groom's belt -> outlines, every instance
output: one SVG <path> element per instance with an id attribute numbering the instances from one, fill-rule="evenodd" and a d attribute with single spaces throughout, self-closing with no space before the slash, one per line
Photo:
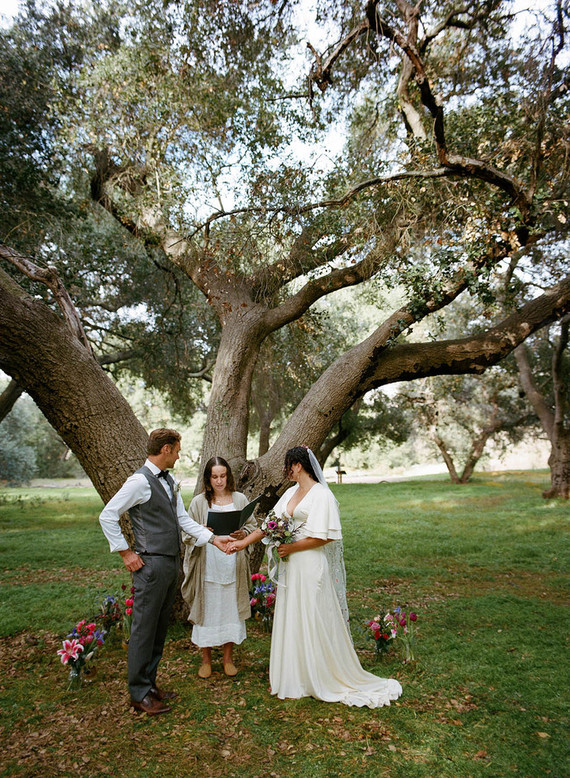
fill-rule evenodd
<path id="1" fill-rule="evenodd" d="M 150 552 L 135 552 L 140 556 L 155 556 L 171 558 L 175 558 L 179 556 L 179 554 L 178 553 L 174 554 L 169 554 Z"/>

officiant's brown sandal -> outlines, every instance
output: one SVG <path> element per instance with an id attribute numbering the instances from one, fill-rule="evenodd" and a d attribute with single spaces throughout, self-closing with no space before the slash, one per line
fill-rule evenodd
<path id="1" fill-rule="evenodd" d="M 234 664 L 231 662 L 228 662 L 224 663 L 224 671 L 226 675 L 232 677 L 236 675 L 237 675 L 238 671 Z"/>
<path id="2" fill-rule="evenodd" d="M 212 672 L 211 664 L 202 664 L 199 669 L 198 672 L 198 676 L 201 678 L 206 679 L 210 677 Z"/>

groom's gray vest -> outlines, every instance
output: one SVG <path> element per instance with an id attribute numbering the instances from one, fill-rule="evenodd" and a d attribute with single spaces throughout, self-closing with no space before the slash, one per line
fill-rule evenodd
<path id="1" fill-rule="evenodd" d="M 169 474 L 168 480 L 173 496 L 171 500 L 158 478 L 144 465 L 136 472 L 146 477 L 151 489 L 151 498 L 145 503 L 133 506 L 129 511 L 132 526 L 135 539 L 135 549 L 138 554 L 142 553 L 172 556 L 178 556 L 180 552 L 180 530 L 178 525 L 176 508 L 177 498 L 174 492 L 174 482 Z"/>

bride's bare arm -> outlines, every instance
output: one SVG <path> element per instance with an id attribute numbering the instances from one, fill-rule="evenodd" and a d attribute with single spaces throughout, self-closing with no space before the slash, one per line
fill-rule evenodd
<path id="1" fill-rule="evenodd" d="M 276 549 L 280 557 L 284 557 L 294 552 L 307 550 L 319 547 L 328 543 L 332 540 L 326 540 L 310 537 L 306 537 L 301 540 L 286 544 L 282 544 Z"/>

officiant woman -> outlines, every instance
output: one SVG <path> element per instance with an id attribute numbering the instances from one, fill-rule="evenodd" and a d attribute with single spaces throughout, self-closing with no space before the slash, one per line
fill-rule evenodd
<path id="1" fill-rule="evenodd" d="M 211 543 L 197 548 L 193 537 L 183 533 L 183 540 L 186 545 L 182 594 L 190 609 L 188 620 L 193 624 L 191 640 L 202 650 L 202 662 L 198 672 L 199 678 L 209 678 L 212 672 L 212 647 L 223 646 L 223 667 L 226 675 L 235 676 L 238 672 L 233 660 L 233 645 L 242 643 L 246 636 L 245 620 L 251 616 L 249 589 L 250 581 L 249 548 L 234 555 L 226 555 Z M 201 493 L 194 497 L 188 509 L 189 515 L 198 523 L 207 526 L 208 511 L 225 511 L 240 510 L 248 504 L 248 498 L 235 490 L 234 478 L 230 466 L 224 458 L 215 456 L 209 460 L 204 469 Z M 238 540 L 244 538 L 257 527 L 252 515 L 244 526 L 230 536 Z"/>

